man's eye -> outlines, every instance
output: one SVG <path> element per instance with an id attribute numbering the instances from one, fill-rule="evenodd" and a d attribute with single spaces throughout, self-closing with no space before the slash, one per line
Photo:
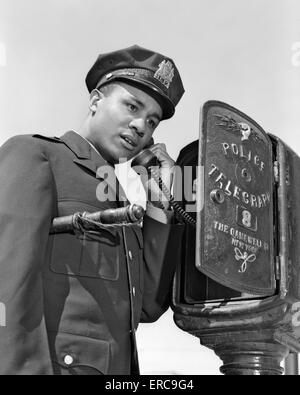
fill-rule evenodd
<path id="1" fill-rule="evenodd" d="M 138 108 L 137 107 L 136 105 L 130 103 L 128 104 L 128 108 L 129 108 L 131 112 L 136 112 Z"/>
<path id="2" fill-rule="evenodd" d="M 149 126 L 153 129 L 156 128 L 157 125 L 155 121 L 151 120 L 148 121 Z"/>

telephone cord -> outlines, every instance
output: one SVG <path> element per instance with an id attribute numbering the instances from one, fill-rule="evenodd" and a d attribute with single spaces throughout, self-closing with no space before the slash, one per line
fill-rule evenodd
<path id="1" fill-rule="evenodd" d="M 164 183 L 161 178 L 158 172 L 154 167 L 150 167 L 151 174 L 161 190 L 165 196 L 168 200 L 170 204 L 173 208 L 176 214 L 181 217 L 184 221 L 195 227 L 196 225 L 196 220 L 191 217 L 174 199 L 169 190 Z M 164 208 L 163 204 L 161 203 L 162 208 Z"/>

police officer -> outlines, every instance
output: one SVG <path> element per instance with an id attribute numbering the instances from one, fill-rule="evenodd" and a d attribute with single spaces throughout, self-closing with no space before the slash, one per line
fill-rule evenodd
<path id="1" fill-rule="evenodd" d="M 125 198 L 114 177 L 105 177 L 101 169 L 113 168 L 120 158 L 131 159 L 147 145 L 160 122 L 173 116 L 176 106 L 185 91 L 175 63 L 169 58 L 137 45 L 120 50 L 100 55 L 86 76 L 86 83 L 90 94 L 88 115 L 79 131 L 70 131 L 59 137 L 48 137 L 36 134 L 13 137 L 0 148 L 0 301 L 6 307 L 6 326 L 0 327 L 0 374 L 135 374 L 139 373 L 135 337 L 135 331 L 139 322 L 152 322 L 159 318 L 169 306 L 172 277 L 179 253 L 175 246 L 180 246 L 182 227 L 172 223 L 172 213 L 168 209 L 168 202 L 163 202 L 164 208 L 154 200 L 148 202 L 142 230 L 139 225 L 102 228 L 101 232 L 69 233 L 48 235 L 53 218 L 84 211 L 93 212 L 120 206 Z M 155 144 L 150 148 L 160 162 L 165 183 L 171 184 L 173 162 L 163 144 Z M 147 183 L 146 188 L 154 188 L 153 183 Z M 116 198 L 106 199 L 114 194 Z"/>

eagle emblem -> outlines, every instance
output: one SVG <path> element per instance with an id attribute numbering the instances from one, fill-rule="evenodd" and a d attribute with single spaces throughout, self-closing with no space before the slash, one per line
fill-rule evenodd
<path id="1" fill-rule="evenodd" d="M 169 88 L 174 76 L 174 68 L 172 63 L 168 60 L 163 60 L 159 65 L 157 70 L 154 75 L 154 78 L 158 79 L 166 88 Z"/>
<path id="2" fill-rule="evenodd" d="M 240 123 L 237 124 L 240 126 L 240 130 L 242 134 L 242 141 L 247 140 L 248 140 L 251 133 L 251 129 L 249 125 L 245 123 L 240 122 Z"/>
<path id="3" fill-rule="evenodd" d="M 230 117 L 223 115 L 213 114 L 218 118 L 219 118 L 220 122 L 215 125 L 219 126 L 224 127 L 226 130 L 236 132 L 240 132 L 242 136 L 241 139 L 242 141 L 247 140 L 248 140 L 252 131 L 251 127 L 247 124 L 242 122 L 238 122 L 234 119 Z"/>

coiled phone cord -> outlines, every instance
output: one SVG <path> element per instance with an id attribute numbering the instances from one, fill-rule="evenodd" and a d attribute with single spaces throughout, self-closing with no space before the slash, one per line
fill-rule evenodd
<path id="1" fill-rule="evenodd" d="M 165 196 L 168 200 L 170 204 L 173 208 L 176 214 L 180 217 L 186 222 L 195 227 L 196 225 L 196 221 L 175 201 L 169 190 L 163 182 L 157 170 L 157 168 L 151 166 L 149 169 L 154 179 Z M 165 207 L 161 204 L 162 208 L 165 209 Z"/>

